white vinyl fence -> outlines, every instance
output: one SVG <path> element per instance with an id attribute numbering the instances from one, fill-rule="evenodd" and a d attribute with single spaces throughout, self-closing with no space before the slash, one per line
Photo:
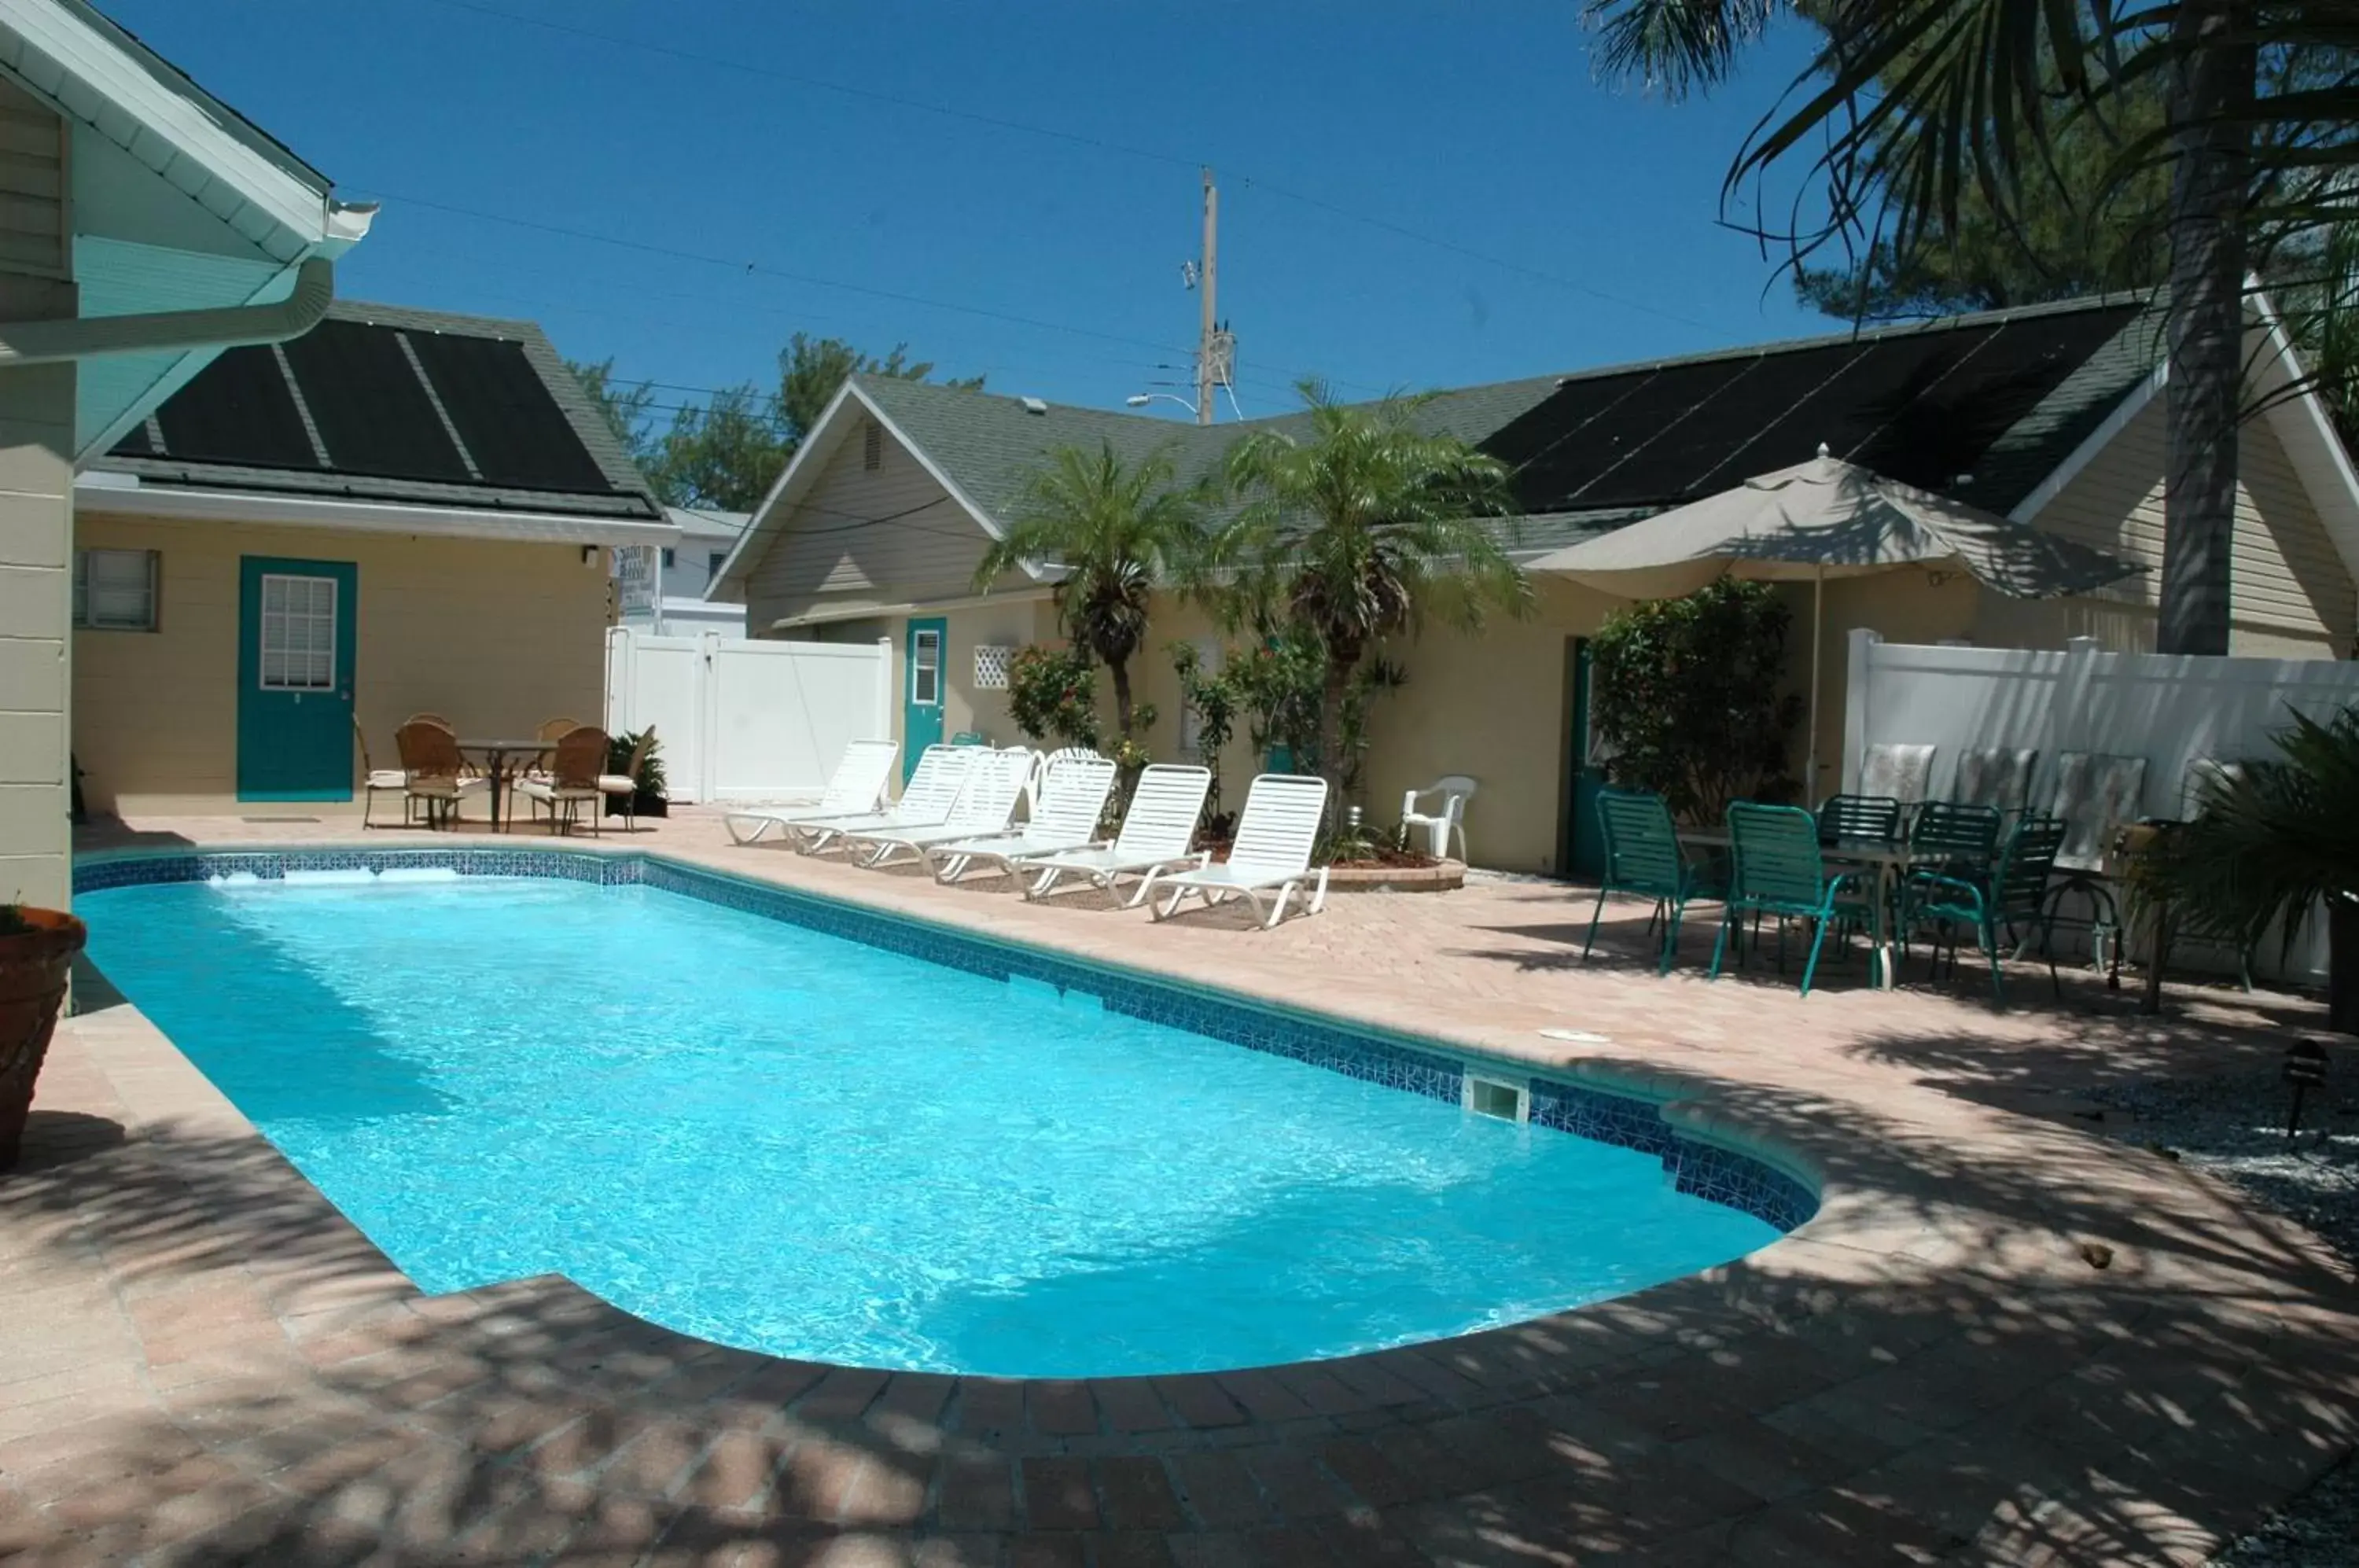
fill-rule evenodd
<path id="1" fill-rule="evenodd" d="M 1856 789 L 1865 749 L 1875 743 L 1934 745 L 1929 800 L 1950 796 L 1960 756 L 1982 748 L 2029 749 L 2038 752 L 2029 800 L 2038 810 L 2053 799 L 2059 755 L 2078 752 L 2147 757 L 2141 815 L 2175 819 L 2186 813 L 2190 764 L 2275 757 L 2271 735 L 2288 726 L 2289 709 L 2321 720 L 2359 701 L 2359 662 L 2105 653 L 2090 638 L 2075 638 L 2065 652 L 1886 643 L 1864 628 L 1850 634 L 1843 789 Z M 2324 968 L 2323 920 L 2312 919 L 2289 968 L 2298 978 L 2321 978 Z M 2277 943 L 2271 940 L 2256 956 L 2256 972 L 2277 973 Z"/>
<path id="2" fill-rule="evenodd" d="M 606 728 L 615 734 L 657 727 L 671 800 L 694 802 L 773 802 L 817 796 L 850 741 L 892 735 L 890 644 L 832 644 L 723 637 L 710 632 L 691 637 L 656 637 L 618 626 L 607 634 Z"/>

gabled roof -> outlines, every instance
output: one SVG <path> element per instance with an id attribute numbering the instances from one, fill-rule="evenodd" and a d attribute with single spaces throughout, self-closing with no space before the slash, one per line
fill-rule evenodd
<path id="1" fill-rule="evenodd" d="M 1455 434 L 1509 463 L 1522 516 L 1513 527 L 1519 553 L 1549 550 L 1813 456 L 1823 441 L 1834 455 L 2005 514 L 2060 467 L 2150 373 L 2161 354 L 2160 317 L 2145 297 L 2125 294 L 1446 390 L 1424 400 L 1414 418 L 1422 428 Z M 916 382 L 859 376 L 821 419 L 814 445 L 849 404 L 867 408 L 909 445 L 988 532 L 1006 526 L 1029 473 L 1052 448 L 1108 442 L 1128 461 L 1168 448 L 1184 482 L 1208 473 L 1244 430 L 1305 430 L 1303 412 L 1210 427 Z M 724 575 L 741 577 L 782 525 L 799 463 L 765 499 Z"/>
<path id="2" fill-rule="evenodd" d="M 607 424 L 536 324 L 342 301 L 314 331 L 290 343 L 226 351 L 91 467 L 103 473 L 133 476 L 142 489 L 196 489 L 342 498 L 364 502 L 665 523 L 664 513 Z"/>

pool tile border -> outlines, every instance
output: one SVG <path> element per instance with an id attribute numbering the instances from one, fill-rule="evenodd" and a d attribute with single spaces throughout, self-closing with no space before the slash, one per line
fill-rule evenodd
<path id="1" fill-rule="evenodd" d="M 998 980 L 1023 979 L 1093 997 L 1110 1011 L 1188 1030 L 1390 1088 L 1458 1104 L 1473 1063 L 1441 1048 L 1178 981 L 877 910 L 822 895 L 735 877 L 644 852 L 451 847 L 120 852 L 76 859 L 73 889 L 78 896 L 128 886 L 193 882 L 241 875 L 277 881 L 290 872 L 446 868 L 465 876 L 577 880 L 604 886 L 645 886 Z M 1784 1233 L 1792 1231 L 1816 1214 L 1820 1197 L 1810 1183 L 1758 1152 L 1705 1140 L 1671 1128 L 1659 1114 L 1665 1103 L 1513 1070 L 1480 1067 L 1481 1076 L 1527 1081 L 1529 1124 L 1656 1156 L 1679 1191 L 1751 1214 Z"/>

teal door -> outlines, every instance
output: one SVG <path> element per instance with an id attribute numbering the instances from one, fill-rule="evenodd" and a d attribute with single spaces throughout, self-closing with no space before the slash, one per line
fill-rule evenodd
<path id="1" fill-rule="evenodd" d="M 352 798 L 353 766 L 353 709 L 356 572 L 353 563 L 246 556 L 241 559 L 237 791 L 242 801 L 342 801 Z"/>
<path id="2" fill-rule="evenodd" d="M 906 653 L 907 681 L 904 707 L 902 756 L 905 783 L 925 748 L 942 741 L 944 731 L 943 680 L 946 620 L 936 617 L 908 621 Z"/>
<path id="3" fill-rule="evenodd" d="M 1597 816 L 1597 796 L 1605 785 L 1603 769 L 1591 763 L 1593 745 L 1591 703 L 1592 685 L 1592 648 L 1588 638 L 1574 638 L 1568 641 L 1566 670 L 1567 706 L 1564 761 L 1565 793 L 1560 839 L 1559 874 L 1594 878 L 1603 872 L 1603 850 Z"/>

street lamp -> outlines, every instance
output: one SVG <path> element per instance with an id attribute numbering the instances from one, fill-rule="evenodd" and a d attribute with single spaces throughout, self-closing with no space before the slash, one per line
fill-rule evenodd
<path id="1" fill-rule="evenodd" d="M 1197 404 L 1183 397 L 1168 393 L 1140 393 L 1132 395 L 1125 399 L 1126 406 L 1133 408 L 1144 408 L 1155 400 L 1160 399 L 1172 401 L 1188 409 L 1192 418 L 1200 412 Z"/>

